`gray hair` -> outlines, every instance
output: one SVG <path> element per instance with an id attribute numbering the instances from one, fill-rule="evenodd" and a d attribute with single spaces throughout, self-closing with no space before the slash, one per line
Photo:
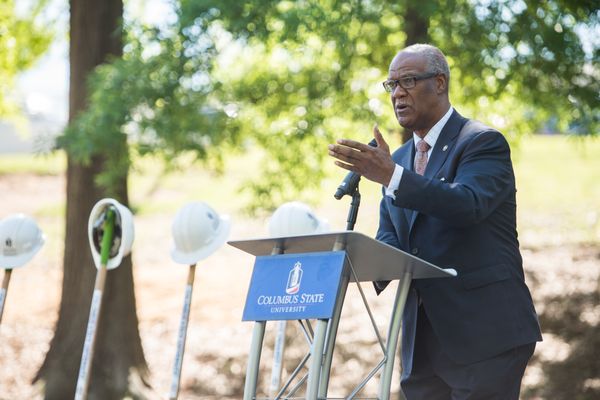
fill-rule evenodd
<path id="1" fill-rule="evenodd" d="M 449 67 L 446 59 L 441 50 L 434 46 L 427 44 L 413 44 L 402 50 L 401 53 L 409 53 L 422 55 L 426 59 L 428 72 L 440 74 L 444 74 L 449 82 L 450 74 Z"/>

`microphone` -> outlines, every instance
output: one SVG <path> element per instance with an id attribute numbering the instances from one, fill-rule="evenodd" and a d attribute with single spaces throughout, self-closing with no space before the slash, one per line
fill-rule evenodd
<path id="1" fill-rule="evenodd" d="M 360 174 L 350 171 L 346 176 L 337 189 L 334 195 L 335 199 L 339 200 L 345 195 L 349 195 L 353 194 L 357 187 L 361 178 Z M 373 147 L 377 147 L 376 139 L 372 139 L 368 144 L 369 146 Z"/>

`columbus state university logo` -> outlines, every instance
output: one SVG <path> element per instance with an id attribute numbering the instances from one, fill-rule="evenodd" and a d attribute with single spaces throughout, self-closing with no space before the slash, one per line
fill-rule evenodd
<path id="1" fill-rule="evenodd" d="M 299 261 L 294 264 L 292 269 L 290 270 L 287 283 L 286 290 L 286 294 L 295 294 L 299 291 L 302 277 L 303 271 L 301 267 L 301 263 Z"/>

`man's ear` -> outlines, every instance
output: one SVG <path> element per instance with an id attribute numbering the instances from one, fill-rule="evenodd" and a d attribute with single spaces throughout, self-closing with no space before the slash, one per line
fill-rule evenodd
<path id="1" fill-rule="evenodd" d="M 448 91 L 448 83 L 446 75 L 442 74 L 436 76 L 436 89 L 438 94 L 444 93 Z"/>

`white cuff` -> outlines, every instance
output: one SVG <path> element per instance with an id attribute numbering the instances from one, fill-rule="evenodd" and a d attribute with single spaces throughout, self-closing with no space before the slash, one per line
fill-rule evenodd
<path id="1" fill-rule="evenodd" d="M 385 195 L 390 197 L 394 200 L 396 198 L 394 193 L 398 188 L 404 169 L 403 167 L 397 164 L 396 163 L 395 168 L 393 174 L 389 183 L 385 190 Z"/>

